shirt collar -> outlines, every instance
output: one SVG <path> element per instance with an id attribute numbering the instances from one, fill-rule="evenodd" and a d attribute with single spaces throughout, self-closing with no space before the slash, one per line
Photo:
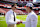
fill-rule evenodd
<path id="1" fill-rule="evenodd" d="M 12 12 L 13 12 L 12 8 L 11 11 Z"/>
<path id="2" fill-rule="evenodd" d="M 14 12 L 15 13 L 11 8 L 11 12 L 13 13 Z"/>
<path id="3" fill-rule="evenodd" d="M 34 13 L 32 10 L 29 14 Z"/>

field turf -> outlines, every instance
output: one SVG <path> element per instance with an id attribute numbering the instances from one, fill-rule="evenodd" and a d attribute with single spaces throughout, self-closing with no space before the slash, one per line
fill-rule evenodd
<path id="1" fill-rule="evenodd" d="M 5 22 L 5 17 L 0 17 L 0 27 L 7 27 L 6 20 Z M 17 15 L 17 17 L 16 18 L 20 20 L 26 21 L 26 19 L 27 15 Z M 37 27 L 40 27 L 40 15 L 36 15 L 38 16 L 38 22 Z M 20 24 L 18 25 L 16 26 L 18 27 L 25 27 L 25 24 Z"/>

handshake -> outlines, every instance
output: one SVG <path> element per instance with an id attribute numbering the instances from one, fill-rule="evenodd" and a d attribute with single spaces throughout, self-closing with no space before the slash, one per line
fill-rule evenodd
<path id="1" fill-rule="evenodd" d="M 18 21 L 17 24 L 19 24 L 23 22 L 22 20 L 20 21 Z"/>

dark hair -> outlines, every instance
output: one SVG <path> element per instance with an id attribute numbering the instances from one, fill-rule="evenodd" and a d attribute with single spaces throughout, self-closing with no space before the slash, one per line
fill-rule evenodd
<path id="1" fill-rule="evenodd" d="M 31 10 L 34 10 L 32 9 L 34 8 L 30 7 Z M 29 7 L 28 5 L 27 7 Z"/>
<path id="2" fill-rule="evenodd" d="M 34 8 L 30 7 L 31 10 L 34 10 L 32 9 Z"/>
<path id="3" fill-rule="evenodd" d="M 17 3 L 13 3 L 11 7 L 14 7 L 15 4 L 17 4 Z"/>

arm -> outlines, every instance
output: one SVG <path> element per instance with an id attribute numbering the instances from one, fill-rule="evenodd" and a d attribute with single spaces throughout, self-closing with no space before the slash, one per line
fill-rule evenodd
<path id="1" fill-rule="evenodd" d="M 20 20 L 16 18 L 16 21 L 20 21 Z"/>
<path id="2" fill-rule="evenodd" d="M 26 22 L 27 21 L 23 21 L 22 24 L 25 24 Z"/>
<path id="3" fill-rule="evenodd" d="M 21 22 L 24 24 L 28 23 L 28 22 L 30 19 L 29 15 L 28 17 L 27 15 L 26 21 Z"/>

